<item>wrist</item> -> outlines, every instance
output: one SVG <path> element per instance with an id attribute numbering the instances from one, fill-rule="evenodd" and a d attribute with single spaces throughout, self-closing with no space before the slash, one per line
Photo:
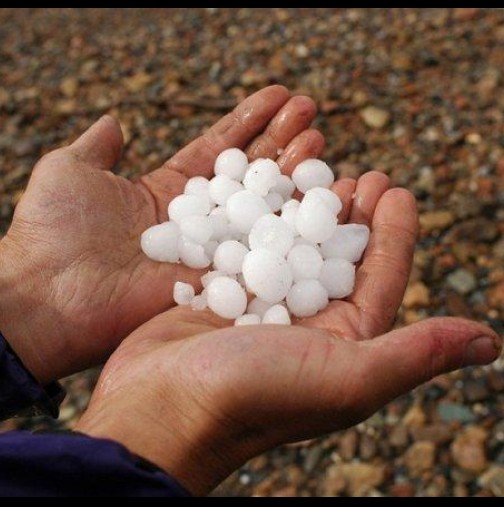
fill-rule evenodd
<path id="1" fill-rule="evenodd" d="M 24 265 L 25 261 L 24 255 L 13 251 L 8 239 L 4 238 L 0 243 L 0 330 L 4 337 L 23 365 L 41 385 L 47 385 L 56 380 L 48 367 L 50 363 L 44 355 L 39 343 L 38 337 L 42 336 L 44 332 L 39 319 L 41 303 L 41 298 L 37 294 L 36 287 L 31 286 L 31 277 Z"/>
<path id="2" fill-rule="evenodd" d="M 121 444 L 132 453 L 154 464 L 174 479 L 193 495 L 203 496 L 209 493 L 236 469 L 263 449 L 247 443 L 249 438 L 242 430 L 238 434 L 224 429 L 215 420 L 215 416 L 188 405 L 187 397 L 184 401 L 180 399 L 151 402 L 146 399 L 136 405 L 132 400 L 131 390 L 126 394 L 121 392 L 121 403 L 115 403 L 110 399 L 99 401 L 94 400 L 75 428 L 79 432 L 95 438 L 111 440 Z M 148 407 L 156 407 L 158 413 L 150 413 Z"/>

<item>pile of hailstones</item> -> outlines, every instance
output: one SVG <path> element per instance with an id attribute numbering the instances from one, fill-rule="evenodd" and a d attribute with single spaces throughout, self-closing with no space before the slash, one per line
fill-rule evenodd
<path id="1" fill-rule="evenodd" d="M 170 221 L 151 228 L 142 235 L 141 246 L 147 257 L 159 262 L 180 263 L 194 269 L 213 269 L 201 278 L 203 290 L 199 296 L 191 285 L 177 281 L 174 290 L 174 301 L 180 305 L 190 305 L 195 310 L 209 309 L 224 319 L 234 320 L 236 325 L 276 324 L 290 325 L 292 316 L 303 318 L 314 316 L 328 306 L 330 300 L 347 298 L 353 291 L 355 280 L 355 263 L 359 262 L 368 244 L 370 231 L 366 226 L 354 224 L 338 225 L 337 218 L 342 209 L 341 199 L 330 189 L 334 182 L 334 175 L 328 165 L 319 160 L 307 160 L 296 167 L 291 178 L 281 174 L 278 164 L 271 159 L 261 159 L 249 164 L 247 156 L 239 149 L 230 149 L 220 154 L 216 161 L 214 178 L 195 177 L 188 181 L 184 193 L 170 203 L 168 213 Z M 304 196 L 301 201 L 293 198 L 297 189 Z"/>

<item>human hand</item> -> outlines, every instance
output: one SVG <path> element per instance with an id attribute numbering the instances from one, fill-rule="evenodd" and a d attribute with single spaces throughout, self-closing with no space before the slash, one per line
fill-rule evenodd
<path id="1" fill-rule="evenodd" d="M 343 218 L 372 225 L 371 240 L 364 260 L 358 271 L 355 292 L 349 300 L 333 302 L 326 311 L 293 327 L 267 326 L 218 329 L 229 324 L 208 312 L 195 312 L 182 306 L 159 316 L 133 333 L 107 363 L 89 408 L 76 429 L 85 433 L 121 442 L 132 451 L 150 460 L 169 472 L 194 494 L 206 494 L 231 472 L 254 455 L 282 443 L 301 440 L 345 428 L 365 419 L 389 401 L 440 373 L 472 364 L 485 364 L 497 358 L 501 347 L 499 338 L 485 326 L 458 319 L 435 319 L 383 335 L 389 329 L 402 298 L 409 275 L 417 227 L 416 207 L 412 196 L 404 190 L 388 190 L 388 178 L 371 172 L 358 181 L 342 180 L 335 185 L 345 204 Z"/>
<path id="2" fill-rule="evenodd" d="M 119 162 L 123 142 L 120 128 L 113 118 L 104 117 L 72 145 L 48 154 L 35 167 L 27 189 L 16 210 L 11 228 L 0 244 L 0 329 L 31 372 L 44 384 L 103 361 L 133 329 L 173 305 L 173 285 L 177 280 L 194 281 L 199 275 L 179 265 L 161 265 L 148 260 L 140 250 L 139 238 L 142 232 L 159 221 L 166 220 L 168 202 L 182 192 L 188 178 L 197 175 L 210 175 L 217 154 L 228 147 L 246 148 L 251 159 L 263 156 L 276 158 L 278 149 L 286 149 L 278 162 L 287 169 L 308 156 L 318 156 L 324 144 L 323 137 L 316 131 L 308 129 L 317 111 L 312 100 L 305 97 L 290 98 L 286 88 L 275 86 L 265 89 L 246 100 L 205 134 L 177 154 L 161 168 L 133 183 L 113 174 L 110 170 Z"/>

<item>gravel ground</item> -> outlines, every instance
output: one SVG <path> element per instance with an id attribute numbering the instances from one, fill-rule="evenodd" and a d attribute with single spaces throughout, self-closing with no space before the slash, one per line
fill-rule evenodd
<path id="1" fill-rule="evenodd" d="M 410 188 L 418 198 L 422 228 L 412 278 L 397 325 L 433 316 L 458 315 L 486 321 L 503 333 L 504 282 L 504 13 L 497 9 L 331 9 L 327 8 L 223 9 L 4 9 L 0 9 L 0 232 L 5 231 L 36 159 L 49 149 L 69 141 L 105 111 L 120 118 L 128 140 L 121 171 L 126 177 L 150 171 L 211 123 L 239 99 L 265 85 L 278 82 L 314 97 L 322 109 L 317 123 L 329 140 L 326 156 L 340 175 L 355 177 L 373 168 L 389 174 L 395 184 Z M 504 361 L 489 368 L 468 370 L 439 378 L 392 404 L 358 428 L 299 445 L 284 447 L 253 460 L 218 489 L 218 494 L 270 496 L 355 495 L 388 496 L 504 496 Z M 98 372 L 88 372 L 65 382 L 71 391 L 58 424 L 44 420 L 7 422 L 0 429 L 70 427 L 85 406 Z"/>

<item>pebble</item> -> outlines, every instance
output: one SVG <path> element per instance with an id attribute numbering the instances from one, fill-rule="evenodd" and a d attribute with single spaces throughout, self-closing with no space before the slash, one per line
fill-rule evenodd
<path id="1" fill-rule="evenodd" d="M 362 110 L 360 114 L 366 125 L 371 128 L 376 129 L 381 129 L 385 127 L 389 122 L 391 117 L 389 112 L 380 108 L 373 106 L 369 106 Z"/>
<path id="2" fill-rule="evenodd" d="M 419 442 L 415 442 L 408 450 L 405 455 L 405 463 L 412 477 L 421 477 L 423 473 L 432 469 L 435 461 L 436 448 L 433 442 L 421 441 Z"/>
<path id="3" fill-rule="evenodd" d="M 479 474 L 487 468 L 488 464 L 485 447 L 485 443 L 488 435 L 486 431 L 480 427 L 473 426 L 465 429 L 457 435 L 451 447 L 451 454 L 455 464 L 463 470 L 475 474 Z"/>
<path id="4" fill-rule="evenodd" d="M 447 282 L 449 286 L 459 294 L 463 295 L 467 295 L 474 291 L 477 287 L 477 281 L 474 275 L 470 272 L 464 269 L 459 269 L 447 277 Z"/>

